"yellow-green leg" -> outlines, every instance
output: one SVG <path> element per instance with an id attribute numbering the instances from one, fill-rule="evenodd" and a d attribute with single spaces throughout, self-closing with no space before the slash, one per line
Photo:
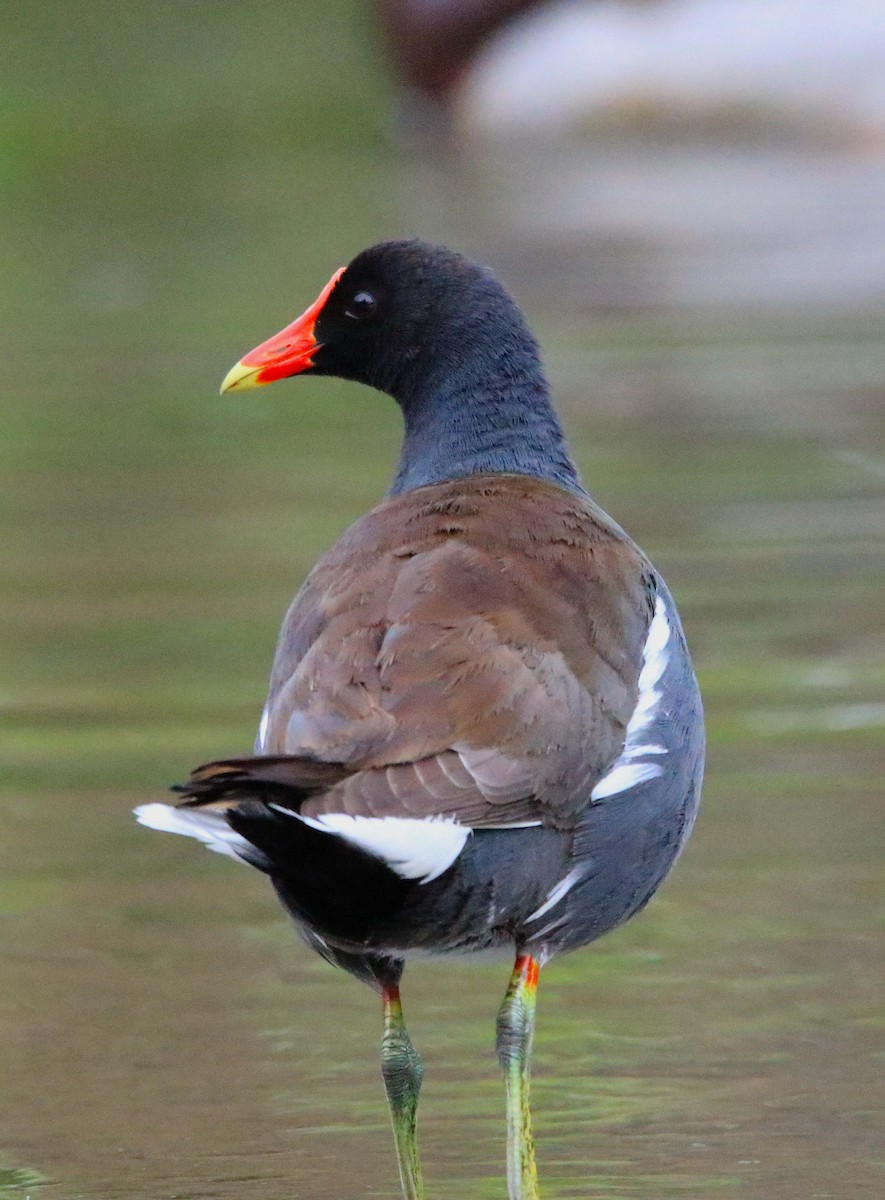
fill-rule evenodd
<path id="1" fill-rule="evenodd" d="M 390 1110 L 404 1200 L 423 1200 L 424 1194 L 417 1140 L 417 1106 L 423 1075 L 423 1064 L 409 1037 L 404 1021 L 398 985 L 385 985 L 382 990 L 384 1026 L 381 1049 L 381 1068 Z"/>
<path id="2" fill-rule="evenodd" d="M 530 955 L 519 955 L 497 1019 L 497 1052 L 505 1077 L 507 1130 L 507 1171 L 509 1200 L 539 1200 L 538 1182 L 529 1102 L 530 1064 L 534 1027 L 539 962 Z"/>

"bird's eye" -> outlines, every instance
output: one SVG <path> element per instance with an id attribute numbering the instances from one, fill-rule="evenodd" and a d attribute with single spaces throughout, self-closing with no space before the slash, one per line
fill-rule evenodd
<path id="1" fill-rule="evenodd" d="M 371 316 L 377 307 L 377 302 L 374 296 L 366 291 L 358 291 L 345 309 L 345 314 L 352 319 L 361 320 Z"/>

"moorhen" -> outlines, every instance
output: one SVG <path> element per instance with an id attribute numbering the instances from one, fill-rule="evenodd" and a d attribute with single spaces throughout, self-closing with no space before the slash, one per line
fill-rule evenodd
<path id="1" fill-rule="evenodd" d="M 304 315 L 235 365 L 222 391 L 242 390 L 308 371 L 359 381 L 391 395 L 401 407 L 406 429 L 398 468 L 388 498 L 352 526 L 312 570 L 283 622 L 254 756 L 207 764 L 191 774 L 181 805 L 148 804 L 137 810 L 139 821 L 156 829 L 189 835 L 266 873 L 306 941 L 326 959 L 379 989 L 383 1005 L 382 1064 L 405 1200 L 423 1196 L 416 1137 L 416 1108 L 423 1070 L 403 1021 L 399 990 L 405 960 L 414 955 L 496 951 L 516 958 L 497 1024 L 497 1048 L 506 1083 L 508 1188 L 511 1200 L 535 1200 L 538 1194 L 528 1097 L 538 969 L 558 955 L 587 944 L 641 910 L 666 876 L 691 829 L 699 799 L 704 747 L 700 697 L 674 603 L 661 577 L 634 543 L 590 498 L 581 483 L 551 401 L 536 344 L 516 303 L 487 270 L 444 248 L 396 240 L 369 248 L 337 272 Z"/>

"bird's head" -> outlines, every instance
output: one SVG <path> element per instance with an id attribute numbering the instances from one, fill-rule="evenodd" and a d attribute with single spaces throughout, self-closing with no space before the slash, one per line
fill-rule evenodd
<path id="1" fill-rule="evenodd" d="M 483 363 L 499 362 L 510 341 L 534 349 L 534 342 L 516 305 L 488 271 L 449 249 L 416 241 L 387 241 L 368 248 L 333 275 L 315 302 L 294 322 L 247 354 L 226 376 L 221 391 L 245 390 L 305 372 L 335 376 L 364 383 L 400 398 L 420 384 L 421 376 L 453 369 L 471 356 L 481 371 Z"/>

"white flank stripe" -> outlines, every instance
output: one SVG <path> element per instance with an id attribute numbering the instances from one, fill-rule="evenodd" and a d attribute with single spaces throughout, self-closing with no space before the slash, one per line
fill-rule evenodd
<path id="1" fill-rule="evenodd" d="M 265 705 L 260 722 L 256 743 L 256 749 L 263 751 L 265 747 L 267 731 L 269 720 L 269 708 Z"/>
<path id="2" fill-rule="evenodd" d="M 644 745 L 639 745 L 628 749 L 625 747 L 620 756 L 621 759 L 627 759 L 645 756 L 662 755 L 667 753 L 666 747 L 656 744 L 648 744 Z"/>
<path id="3" fill-rule="evenodd" d="M 468 827 L 444 818 L 415 819 L 394 817 L 374 818 L 337 813 L 324 814 L 315 818 L 304 817 L 286 810 L 279 810 L 321 831 L 337 835 L 383 861 L 401 878 L 427 883 L 437 878 L 452 864 L 462 851 L 471 831 Z"/>
<path id="4" fill-rule="evenodd" d="M 592 791 L 591 796 L 592 800 L 599 800 L 629 789 L 658 776 L 662 773 L 662 768 L 656 763 L 637 763 L 633 764 L 618 762 L 603 778 Z"/>
<path id="5" fill-rule="evenodd" d="M 607 773 L 596 785 L 591 794 L 591 800 L 603 799 L 638 785 L 662 774 L 662 766 L 654 763 L 632 763 L 635 758 L 666 753 L 666 748 L 654 743 L 643 743 L 643 735 L 652 721 L 661 696 L 659 685 L 669 661 L 668 646 L 671 633 L 663 598 L 658 596 L 643 651 L 643 664 L 638 681 L 639 694 L 636 706 L 628 723 L 624 748 Z"/>
<path id="6" fill-rule="evenodd" d="M 481 828 L 489 830 L 502 830 L 532 828 L 542 826 L 542 820 L 528 820 L 517 822 L 506 822 L 499 824 L 484 824 Z"/>
<path id="7" fill-rule="evenodd" d="M 204 843 L 209 849 L 232 858 L 239 862 L 245 861 L 237 851 L 249 852 L 254 856 L 255 850 L 248 841 L 231 829 L 223 815 L 217 812 L 182 809 L 177 807 L 160 803 L 149 803 L 133 810 L 139 823 L 157 830 L 192 837 Z"/>
<path id="8" fill-rule="evenodd" d="M 567 894 L 582 875 L 582 870 L 574 867 L 548 894 L 545 902 L 527 918 L 528 922 L 537 920 L 552 908 Z"/>

